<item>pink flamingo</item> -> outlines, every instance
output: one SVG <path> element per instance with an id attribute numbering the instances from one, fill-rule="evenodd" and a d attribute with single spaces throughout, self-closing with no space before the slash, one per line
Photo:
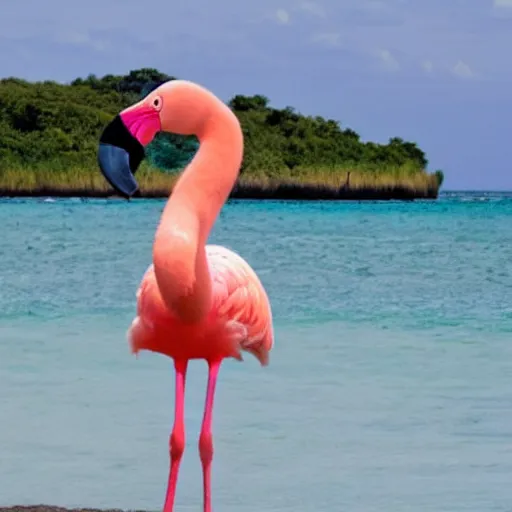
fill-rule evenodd
<path id="1" fill-rule="evenodd" d="M 200 147 L 194 158 L 180 177 L 164 209 L 155 237 L 153 249 L 153 263 L 146 272 L 137 293 L 137 314 L 128 332 L 132 351 L 136 353 L 143 349 L 161 353 L 174 359 L 176 377 L 175 392 L 175 419 L 169 442 L 171 463 L 164 512 L 172 512 L 179 470 L 185 443 L 184 410 L 184 391 L 188 361 L 192 359 L 206 359 L 209 369 L 205 406 L 199 442 L 199 450 L 203 473 L 204 511 L 211 512 L 210 476 L 213 453 L 212 428 L 212 412 L 217 375 L 223 358 L 242 359 L 241 350 L 251 352 L 263 366 L 267 364 L 274 341 L 271 309 L 267 295 L 259 279 L 247 262 L 227 248 L 206 244 L 211 229 L 237 178 L 243 155 L 243 137 L 239 122 L 230 109 L 208 90 L 191 82 L 176 80 L 161 85 L 141 101 L 122 111 L 105 129 L 100 139 L 98 160 L 103 175 L 119 193 L 127 197 L 135 195 L 139 190 L 133 174 L 144 157 L 144 148 L 160 130 L 186 135 L 195 134 L 200 142 Z"/>

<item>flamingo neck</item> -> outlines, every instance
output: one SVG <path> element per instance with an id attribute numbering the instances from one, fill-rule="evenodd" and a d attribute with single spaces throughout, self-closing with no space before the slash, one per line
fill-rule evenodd
<path id="1" fill-rule="evenodd" d="M 238 120 L 229 108 L 220 101 L 212 107 L 209 117 L 202 124 L 198 138 L 201 145 L 195 156 L 178 180 L 164 209 L 156 234 L 153 249 L 153 259 L 156 278 L 162 298 L 168 308 L 185 323 L 198 323 L 206 317 L 211 308 L 212 300 L 212 284 L 206 256 L 205 246 L 211 230 L 222 207 L 228 198 L 238 176 L 243 154 L 243 135 Z"/>

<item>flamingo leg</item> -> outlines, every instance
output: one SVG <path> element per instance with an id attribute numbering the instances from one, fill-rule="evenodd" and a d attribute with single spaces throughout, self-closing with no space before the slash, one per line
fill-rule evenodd
<path id="1" fill-rule="evenodd" d="M 173 429 L 169 441 L 170 457 L 171 463 L 167 490 L 163 512 L 173 512 L 177 481 L 181 461 L 185 446 L 184 413 L 184 399 L 186 375 L 188 362 L 187 360 L 177 360 L 175 363 L 176 381 L 175 386 L 175 413 Z"/>
<path id="2" fill-rule="evenodd" d="M 199 441 L 199 449 L 203 472 L 203 498 L 204 512 L 211 512 L 211 465 L 213 457 L 212 422 L 212 414 L 214 398 L 216 383 L 221 361 L 208 362 L 209 368 L 207 392 L 203 419 Z"/>

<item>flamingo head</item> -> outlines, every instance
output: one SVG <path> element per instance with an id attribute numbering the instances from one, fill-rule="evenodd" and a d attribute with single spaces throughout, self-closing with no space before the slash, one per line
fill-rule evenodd
<path id="1" fill-rule="evenodd" d="M 121 195 L 128 198 L 138 194 L 139 189 L 134 175 L 145 156 L 145 148 L 162 128 L 160 117 L 163 105 L 163 99 L 156 89 L 144 99 L 120 112 L 105 128 L 100 137 L 98 155 L 98 161 L 101 172 L 113 188 Z"/>
<path id="2" fill-rule="evenodd" d="M 120 112 L 104 129 L 99 141 L 98 162 L 104 176 L 117 192 L 128 198 L 138 194 L 138 184 L 133 176 L 145 156 L 145 148 L 153 139 L 157 132 L 164 131 L 182 135 L 196 135 L 200 141 L 205 137 L 211 127 L 215 127 L 215 112 L 221 108 L 225 119 L 235 120 L 239 128 L 238 121 L 229 108 L 217 100 L 213 94 L 197 84 L 181 80 L 171 80 L 160 85 L 139 102 Z"/>

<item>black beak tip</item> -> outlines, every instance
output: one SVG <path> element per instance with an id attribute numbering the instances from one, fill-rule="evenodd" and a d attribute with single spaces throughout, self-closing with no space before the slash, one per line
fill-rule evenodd
<path id="1" fill-rule="evenodd" d="M 118 114 L 105 128 L 99 140 L 98 163 L 101 171 L 105 178 L 117 192 L 127 198 L 140 195 L 137 182 L 133 176 L 139 166 L 145 155 L 144 148 L 140 142 L 131 134 L 124 124 L 120 116 Z"/>
<path id="2" fill-rule="evenodd" d="M 105 143 L 100 143 L 98 154 L 98 163 L 101 171 L 105 178 L 116 191 L 127 198 L 133 197 L 138 190 L 138 185 L 132 173 L 130 166 L 130 155 L 125 149 Z"/>

